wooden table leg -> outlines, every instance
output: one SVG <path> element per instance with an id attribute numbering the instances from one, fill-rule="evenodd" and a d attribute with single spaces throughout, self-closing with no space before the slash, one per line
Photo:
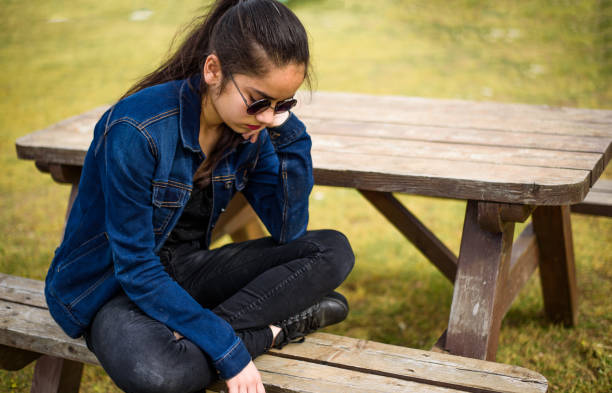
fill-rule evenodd
<path id="1" fill-rule="evenodd" d="M 79 181 L 78 180 L 74 183 L 72 183 L 71 190 L 69 197 L 66 213 L 65 220 L 67 222 L 70 213 L 75 200 L 78 192 Z"/>
<path id="2" fill-rule="evenodd" d="M 69 197 L 68 204 L 65 217 L 65 221 L 67 221 L 70 212 L 75 199 L 77 195 L 80 178 L 82 170 L 82 166 L 72 165 L 52 164 L 36 161 L 36 166 L 41 172 L 50 174 L 54 181 L 64 184 L 71 184 L 71 191 Z"/>
<path id="3" fill-rule="evenodd" d="M 47 355 L 43 355 L 36 363 L 31 389 L 31 393 L 78 393 L 84 364 L 60 358 Z"/>
<path id="4" fill-rule="evenodd" d="M 502 222 L 499 204 L 473 201 L 468 201 L 453 296 L 445 347 L 452 354 L 487 360 L 495 360 L 499 333 L 504 312 L 505 298 L 505 284 L 510 264 L 515 222 Z M 483 214 L 488 217 L 483 221 Z"/>
<path id="5" fill-rule="evenodd" d="M 577 290 L 570 210 L 569 206 L 540 206 L 533 212 L 533 223 L 539 247 L 539 263 L 545 310 L 549 318 L 555 322 L 561 322 L 568 326 L 574 326 L 577 322 Z"/>

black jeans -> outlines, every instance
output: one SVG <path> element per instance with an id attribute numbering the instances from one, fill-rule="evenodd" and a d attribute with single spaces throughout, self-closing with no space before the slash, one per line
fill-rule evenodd
<path id="1" fill-rule="evenodd" d="M 266 238 L 231 244 L 212 250 L 201 250 L 194 244 L 185 244 L 172 251 L 171 255 L 160 255 L 165 263 L 168 273 L 204 307 L 208 308 L 228 322 L 242 339 L 253 358 L 265 352 L 271 346 L 272 334 L 268 326 L 285 319 L 312 305 L 341 284 L 354 266 L 354 256 L 346 237 L 336 230 L 309 231 L 303 237 L 283 245 L 278 245 L 270 238 Z M 217 378 L 210 358 L 188 339 L 176 339 L 170 328 L 146 315 L 123 293 L 119 293 L 99 310 L 86 335 L 87 343 L 113 381 L 126 392 L 200 392 Z"/>

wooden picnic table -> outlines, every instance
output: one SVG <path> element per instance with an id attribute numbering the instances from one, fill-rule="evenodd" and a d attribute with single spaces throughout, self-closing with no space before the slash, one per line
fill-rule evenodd
<path id="1" fill-rule="evenodd" d="M 552 320 L 574 325 L 577 320 L 577 292 L 569 205 L 583 200 L 608 163 L 612 154 L 612 111 L 449 100 L 321 92 L 303 95 L 295 112 L 306 124 L 313 140 L 313 155 L 315 184 L 356 188 L 455 285 L 448 327 L 435 346 L 453 354 L 488 360 L 495 360 L 501 322 L 511 303 L 534 270 L 539 266 L 546 312 Z M 16 142 L 18 157 L 35 161 L 38 168 L 51 174 L 56 181 L 73 183 L 72 200 L 76 194 L 80 169 L 90 142 L 94 124 L 106 108 L 100 107 L 20 138 Z M 451 251 L 394 197 L 393 192 L 466 200 L 467 204 L 459 257 Z M 533 220 L 513 243 L 515 223 L 525 221 L 531 215 Z"/>

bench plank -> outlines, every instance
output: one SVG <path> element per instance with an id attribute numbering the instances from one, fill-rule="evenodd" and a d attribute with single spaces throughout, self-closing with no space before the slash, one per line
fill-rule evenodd
<path id="1" fill-rule="evenodd" d="M 46 309 L 0 300 L 0 344 L 80 362 L 92 364 L 98 364 L 97 359 L 87 348 L 83 339 L 70 339 L 54 321 Z"/>
<path id="2" fill-rule="evenodd" d="M 593 190 L 597 192 L 606 193 L 612 193 L 612 179 L 606 179 L 602 178 L 597 181 L 593 187 Z"/>
<path id="3" fill-rule="evenodd" d="M 297 359 L 291 359 L 268 355 L 262 355 L 254 361 L 262 376 L 267 393 L 279 392 L 288 393 L 335 393 L 358 392 L 370 393 L 391 392 L 414 392 L 419 393 L 423 392 L 442 393 L 458 392 L 460 390 L 399 379 L 392 377 L 333 367 Z M 215 391 L 226 390 L 223 382 L 219 382 L 207 389 Z M 302 344 L 291 344 L 296 347 Z"/>
<path id="4" fill-rule="evenodd" d="M 431 391 L 441 393 L 455 390 L 423 385 L 412 381 L 397 380 L 393 378 L 347 370 L 331 370 L 327 367 L 307 362 L 264 355 L 255 361 L 263 376 L 266 386 L 271 387 L 270 392 L 346 392 L 348 387 L 356 391 L 373 392 L 385 391 L 392 392 L 412 391 L 419 392 Z M 74 340 L 64 335 L 60 328 L 53 322 L 47 310 L 4 301 L 0 301 L 0 343 L 14 347 L 30 349 L 37 352 L 78 362 L 100 365 L 94 355 L 87 349 L 83 339 Z"/>
<path id="5" fill-rule="evenodd" d="M 42 308 L 48 308 L 43 294 L 44 286 L 44 282 L 42 281 L 0 273 L 0 300 L 4 300 Z"/>
<path id="6" fill-rule="evenodd" d="M 269 352 L 274 355 L 293 357 L 297 359 L 306 358 L 337 367 L 351 367 L 355 369 L 367 369 L 387 375 L 451 387 L 466 389 L 466 388 L 487 390 L 493 388 L 498 392 L 524 393 L 529 392 L 546 392 L 548 382 L 539 374 L 524 368 L 497 363 L 414 349 L 323 333 L 315 333 L 308 336 L 304 343 L 288 346 L 279 351 L 274 349 Z"/>
<path id="7" fill-rule="evenodd" d="M 483 392 L 497 391 L 526 393 L 546 391 L 546 380 L 540 375 L 524 368 L 449 355 L 441 354 L 322 333 L 310 334 L 304 343 L 287 345 L 283 350 L 272 350 L 269 355 L 264 355 L 255 360 L 269 392 L 344 392 L 348 391 L 371 392 L 401 392 L 405 391 L 424 392 L 476 391 Z M 43 282 L 0 273 L 0 344 L 78 362 L 99 365 L 97 359 L 87 348 L 83 339 L 72 339 L 66 336 L 52 319 L 45 307 L 41 305 Z M 222 389 L 224 384 L 218 383 L 217 388 Z"/>
<path id="8" fill-rule="evenodd" d="M 576 204 L 570 206 L 572 212 L 599 216 L 612 217 L 612 180 L 604 179 L 599 179 L 591 189 L 582 203 Z"/>
<path id="9" fill-rule="evenodd" d="M 26 348 L 36 352 L 84 363 L 99 365 L 97 358 L 87 348 L 83 339 L 71 339 L 64 334 L 51 318 L 47 310 L 4 301 L 0 301 L 0 343 L 11 347 Z M 397 381 L 393 379 L 342 370 L 331 372 L 325 367 L 308 363 L 285 359 L 268 359 L 264 356 L 256 360 L 261 372 L 267 374 L 266 383 L 281 389 L 270 391 L 285 392 L 345 392 L 349 381 L 349 386 L 361 391 L 358 387 L 375 386 L 382 386 L 384 391 L 395 392 L 410 390 L 415 391 L 429 391 L 419 389 L 418 384 L 408 381 Z M 432 391 L 448 392 L 448 389 L 436 389 Z M 316 374 L 318 382 L 313 385 L 313 378 Z M 380 391 L 363 389 L 368 392 Z"/>

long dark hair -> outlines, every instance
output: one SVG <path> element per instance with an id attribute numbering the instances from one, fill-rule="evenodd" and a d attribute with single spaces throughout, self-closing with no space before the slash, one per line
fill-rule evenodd
<path id="1" fill-rule="evenodd" d="M 184 79 L 202 73 L 207 55 L 214 53 L 219 59 L 223 76 L 221 90 L 227 84 L 229 74 L 243 74 L 257 77 L 265 75 L 269 69 L 270 64 L 280 67 L 290 64 L 303 64 L 305 68 L 305 80 L 307 87 L 311 86 L 310 59 L 307 34 L 302 24 L 293 12 L 283 4 L 275 0 L 216 0 L 210 7 L 208 12 L 192 21 L 185 39 L 176 51 L 158 68 L 133 85 L 121 98 L 124 98 L 148 87 L 170 81 Z M 194 182 L 201 188 L 209 183 L 212 170 L 225 151 L 236 146 L 242 140 L 238 134 L 226 127 L 214 149 L 194 174 Z M 193 86 L 203 98 L 207 92 L 207 86 L 202 77 L 200 86 Z"/>

